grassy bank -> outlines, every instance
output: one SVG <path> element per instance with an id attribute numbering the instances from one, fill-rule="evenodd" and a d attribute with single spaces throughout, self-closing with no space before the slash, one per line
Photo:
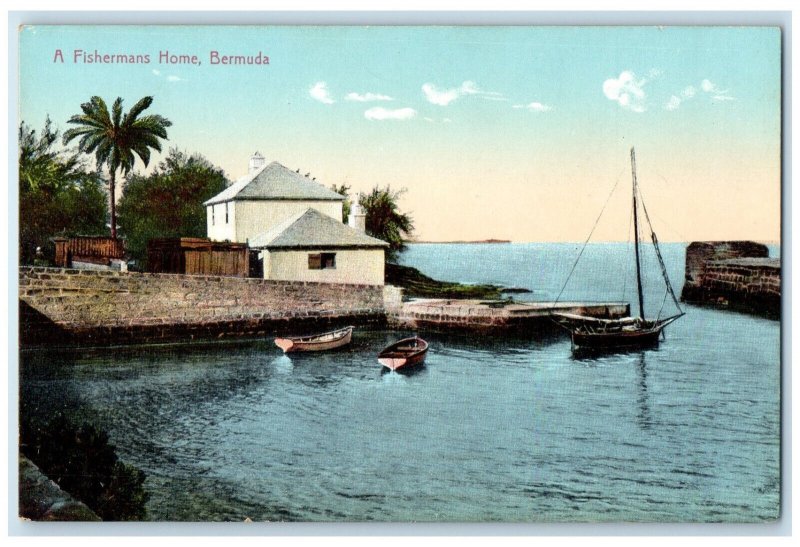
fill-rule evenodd
<path id="1" fill-rule="evenodd" d="M 398 286 L 404 288 L 404 294 L 409 297 L 432 298 L 490 299 L 499 299 L 503 297 L 503 288 L 495 285 L 466 285 L 457 283 L 438 281 L 423 274 L 415 268 L 387 263 L 385 270 L 385 279 L 387 284 Z"/>

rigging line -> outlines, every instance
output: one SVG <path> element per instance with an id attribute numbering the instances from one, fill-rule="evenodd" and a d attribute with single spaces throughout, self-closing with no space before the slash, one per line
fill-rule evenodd
<path id="1" fill-rule="evenodd" d="M 662 301 L 662 303 L 656 318 L 656 321 L 660 320 L 660 317 L 665 305 L 668 294 L 668 289 L 665 289 L 665 292 Z"/>
<path id="2" fill-rule="evenodd" d="M 560 292 L 550 308 L 553 309 L 559 301 L 570 279 L 573 274 L 578 263 L 594 231 L 595 230 L 604 211 L 615 191 L 625 170 L 624 168 L 619 174 L 616 181 L 599 214 L 575 261 Z"/>
<path id="3" fill-rule="evenodd" d="M 662 218 L 658 215 L 654 213 L 654 218 L 658 219 L 661 227 L 662 225 L 679 237 L 681 241 L 685 241 L 686 242 L 690 241 L 681 233 Z M 662 175 L 656 170 L 656 174 L 665 184 L 668 188 L 670 185 L 669 181 Z"/>
<path id="4" fill-rule="evenodd" d="M 683 313 L 682 309 L 676 296 L 670 280 L 667 271 L 658 243 L 657 237 L 653 229 L 651 221 L 640 189 L 639 190 L 639 198 L 650 230 L 655 252 L 660 265 L 663 277 L 668 290 L 678 310 Z"/>
<path id="5" fill-rule="evenodd" d="M 631 239 L 631 235 L 633 220 L 633 210 L 631 209 L 629 216 L 629 225 L 627 230 L 627 234 L 626 251 L 625 256 L 628 257 L 627 264 L 625 264 L 626 268 L 624 268 L 624 274 L 622 294 L 621 300 L 624 301 L 625 299 L 627 288 L 627 282 L 630 275 L 631 266 L 630 253 L 626 252 L 630 249 Z"/>

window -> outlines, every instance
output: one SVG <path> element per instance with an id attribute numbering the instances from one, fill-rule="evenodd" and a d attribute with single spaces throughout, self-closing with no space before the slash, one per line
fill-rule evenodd
<path id="1" fill-rule="evenodd" d="M 225 223 L 228 224 L 229 222 L 229 218 L 228 207 L 229 203 L 227 202 L 225 202 Z"/>
<path id="2" fill-rule="evenodd" d="M 336 253 L 316 253 L 308 255 L 308 269 L 312 270 L 329 269 L 336 269 L 336 260 L 335 262 Z"/>
<path id="3" fill-rule="evenodd" d="M 215 205 L 212 205 L 211 208 L 211 222 L 212 226 L 215 225 Z"/>

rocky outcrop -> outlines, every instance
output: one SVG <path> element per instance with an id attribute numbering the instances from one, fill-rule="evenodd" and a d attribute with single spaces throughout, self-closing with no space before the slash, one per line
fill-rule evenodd
<path id="1" fill-rule="evenodd" d="M 731 242 L 693 242 L 688 246 L 686 254 L 686 277 L 681 300 L 692 303 L 716 305 L 776 318 L 780 318 L 781 304 L 781 259 L 768 258 L 768 250 L 765 245 L 747 241 L 733 241 Z"/>
<path id="2" fill-rule="evenodd" d="M 19 517 L 39 521 L 100 521 L 101 519 L 83 503 L 76 500 L 41 472 L 38 467 L 20 453 L 19 458 Z"/>

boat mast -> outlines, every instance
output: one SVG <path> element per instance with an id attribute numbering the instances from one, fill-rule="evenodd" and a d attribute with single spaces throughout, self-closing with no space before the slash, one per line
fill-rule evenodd
<path id="1" fill-rule="evenodd" d="M 642 283 L 641 274 L 639 242 L 638 218 L 637 195 L 637 182 L 635 156 L 634 148 L 632 146 L 631 151 L 632 181 L 633 195 L 633 218 L 634 226 L 635 246 L 636 266 L 637 282 L 639 309 L 639 317 L 644 319 L 644 309 Z"/>

